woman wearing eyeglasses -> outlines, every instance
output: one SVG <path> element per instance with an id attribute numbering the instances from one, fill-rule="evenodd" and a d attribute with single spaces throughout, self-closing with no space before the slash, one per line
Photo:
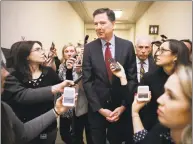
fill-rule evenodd
<path id="1" fill-rule="evenodd" d="M 145 73 L 141 81 L 140 85 L 148 85 L 151 92 L 152 98 L 150 102 L 144 106 L 144 107 L 139 113 L 143 124 L 145 128 L 145 129 L 149 130 L 158 122 L 157 115 L 157 109 L 158 105 L 156 101 L 157 101 L 158 97 L 164 93 L 164 85 L 166 82 L 169 76 L 175 71 L 176 67 L 180 64 L 185 66 L 190 64 L 189 56 L 189 52 L 184 43 L 180 41 L 172 39 L 169 39 L 164 42 L 160 46 L 155 53 L 154 58 L 156 65 L 160 67 L 159 68 L 153 72 L 147 73 Z"/>
<path id="2" fill-rule="evenodd" d="M 58 76 L 52 68 L 43 66 L 42 63 L 45 62 L 45 56 L 44 52 L 42 48 L 42 44 L 38 41 L 21 41 L 13 44 L 11 48 L 12 63 L 12 67 L 13 67 L 15 71 L 14 71 L 10 74 L 14 76 L 27 88 L 36 88 L 54 85 L 60 82 L 60 80 Z M 25 123 L 33 119 L 38 116 L 39 116 L 48 111 L 54 107 L 54 101 L 47 101 L 38 103 L 34 103 L 32 98 L 31 103 L 26 104 L 22 103 L 11 102 L 10 104 L 12 108 L 21 121 Z M 57 123 L 56 119 L 53 123 L 38 136 L 32 141 L 28 143 L 32 144 L 54 144 L 55 142 L 57 131 Z"/>

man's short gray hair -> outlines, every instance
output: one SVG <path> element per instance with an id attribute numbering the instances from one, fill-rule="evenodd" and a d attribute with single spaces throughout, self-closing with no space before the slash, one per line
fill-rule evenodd
<path id="1" fill-rule="evenodd" d="M 137 38 L 135 42 L 136 47 L 138 45 L 139 45 L 142 40 L 145 41 L 143 40 L 147 41 L 151 46 L 152 40 L 149 36 L 140 36 L 138 37 Z"/>

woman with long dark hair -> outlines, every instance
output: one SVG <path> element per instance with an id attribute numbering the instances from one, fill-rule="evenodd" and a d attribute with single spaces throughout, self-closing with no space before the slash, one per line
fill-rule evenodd
<path id="1" fill-rule="evenodd" d="M 55 121 L 56 121 L 57 117 L 68 110 L 70 108 L 62 106 L 62 98 L 64 97 L 61 97 L 57 99 L 55 107 L 51 109 L 45 113 L 25 123 L 25 124 L 21 122 L 10 107 L 9 105 L 2 101 L 1 104 L 1 144 L 23 144 L 33 139 L 37 136 L 45 129 Z M 3 92 L 4 88 L 4 83 L 5 79 L 9 74 L 6 70 L 3 62 L 1 62 L 1 93 Z M 66 87 L 70 84 L 75 84 L 71 81 L 64 81 Z M 25 111 L 29 113 L 31 112 L 29 111 Z"/>
<path id="2" fill-rule="evenodd" d="M 166 39 L 157 50 L 155 53 L 154 57 L 155 63 L 159 68 L 153 72 L 145 73 L 141 81 L 140 85 L 145 85 L 149 86 L 150 92 L 151 90 L 152 100 L 140 111 L 140 115 L 145 128 L 149 131 L 158 121 L 157 112 L 156 112 L 158 105 L 156 101 L 157 101 L 158 97 L 164 93 L 164 85 L 166 82 L 168 78 L 175 70 L 178 65 L 182 65 L 186 66 L 191 64 L 190 60 L 189 59 L 189 52 L 184 43 L 180 41 L 173 39 Z"/>
<path id="3" fill-rule="evenodd" d="M 21 41 L 13 44 L 11 48 L 12 63 L 11 67 L 15 68 L 14 69 L 14 71 L 10 74 L 16 77 L 26 88 L 36 88 L 54 85 L 60 82 L 59 78 L 53 69 L 49 67 L 43 66 L 42 63 L 45 62 L 45 56 L 44 51 L 43 51 L 41 42 L 37 41 Z M 14 110 L 16 114 L 22 122 L 27 122 L 36 117 L 50 110 L 54 105 L 54 101 L 44 101 L 46 102 L 42 102 L 33 104 L 33 102 L 28 104 L 14 103 L 10 103 L 11 106 Z M 31 140 L 30 144 L 54 144 L 56 139 L 57 129 L 57 122 L 55 121 L 37 137 L 32 141 Z"/>

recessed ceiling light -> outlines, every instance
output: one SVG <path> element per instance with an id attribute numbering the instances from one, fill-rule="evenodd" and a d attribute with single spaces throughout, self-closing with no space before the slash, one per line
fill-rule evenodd
<path id="1" fill-rule="evenodd" d="M 115 14 L 116 19 L 117 18 L 120 18 L 122 14 L 122 10 L 113 10 Z"/>

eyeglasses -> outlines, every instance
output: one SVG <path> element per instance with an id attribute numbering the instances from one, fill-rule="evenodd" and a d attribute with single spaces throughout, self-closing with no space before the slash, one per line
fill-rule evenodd
<path id="1" fill-rule="evenodd" d="M 43 49 L 39 47 L 38 48 L 34 48 L 36 49 L 31 51 L 32 52 L 38 51 L 36 52 L 44 51 L 44 49 Z"/>
<path id="2" fill-rule="evenodd" d="M 160 55 L 167 51 L 170 51 L 171 53 L 171 50 L 169 50 L 162 48 L 158 47 L 158 48 L 155 53 L 155 55 L 159 52 Z"/>

